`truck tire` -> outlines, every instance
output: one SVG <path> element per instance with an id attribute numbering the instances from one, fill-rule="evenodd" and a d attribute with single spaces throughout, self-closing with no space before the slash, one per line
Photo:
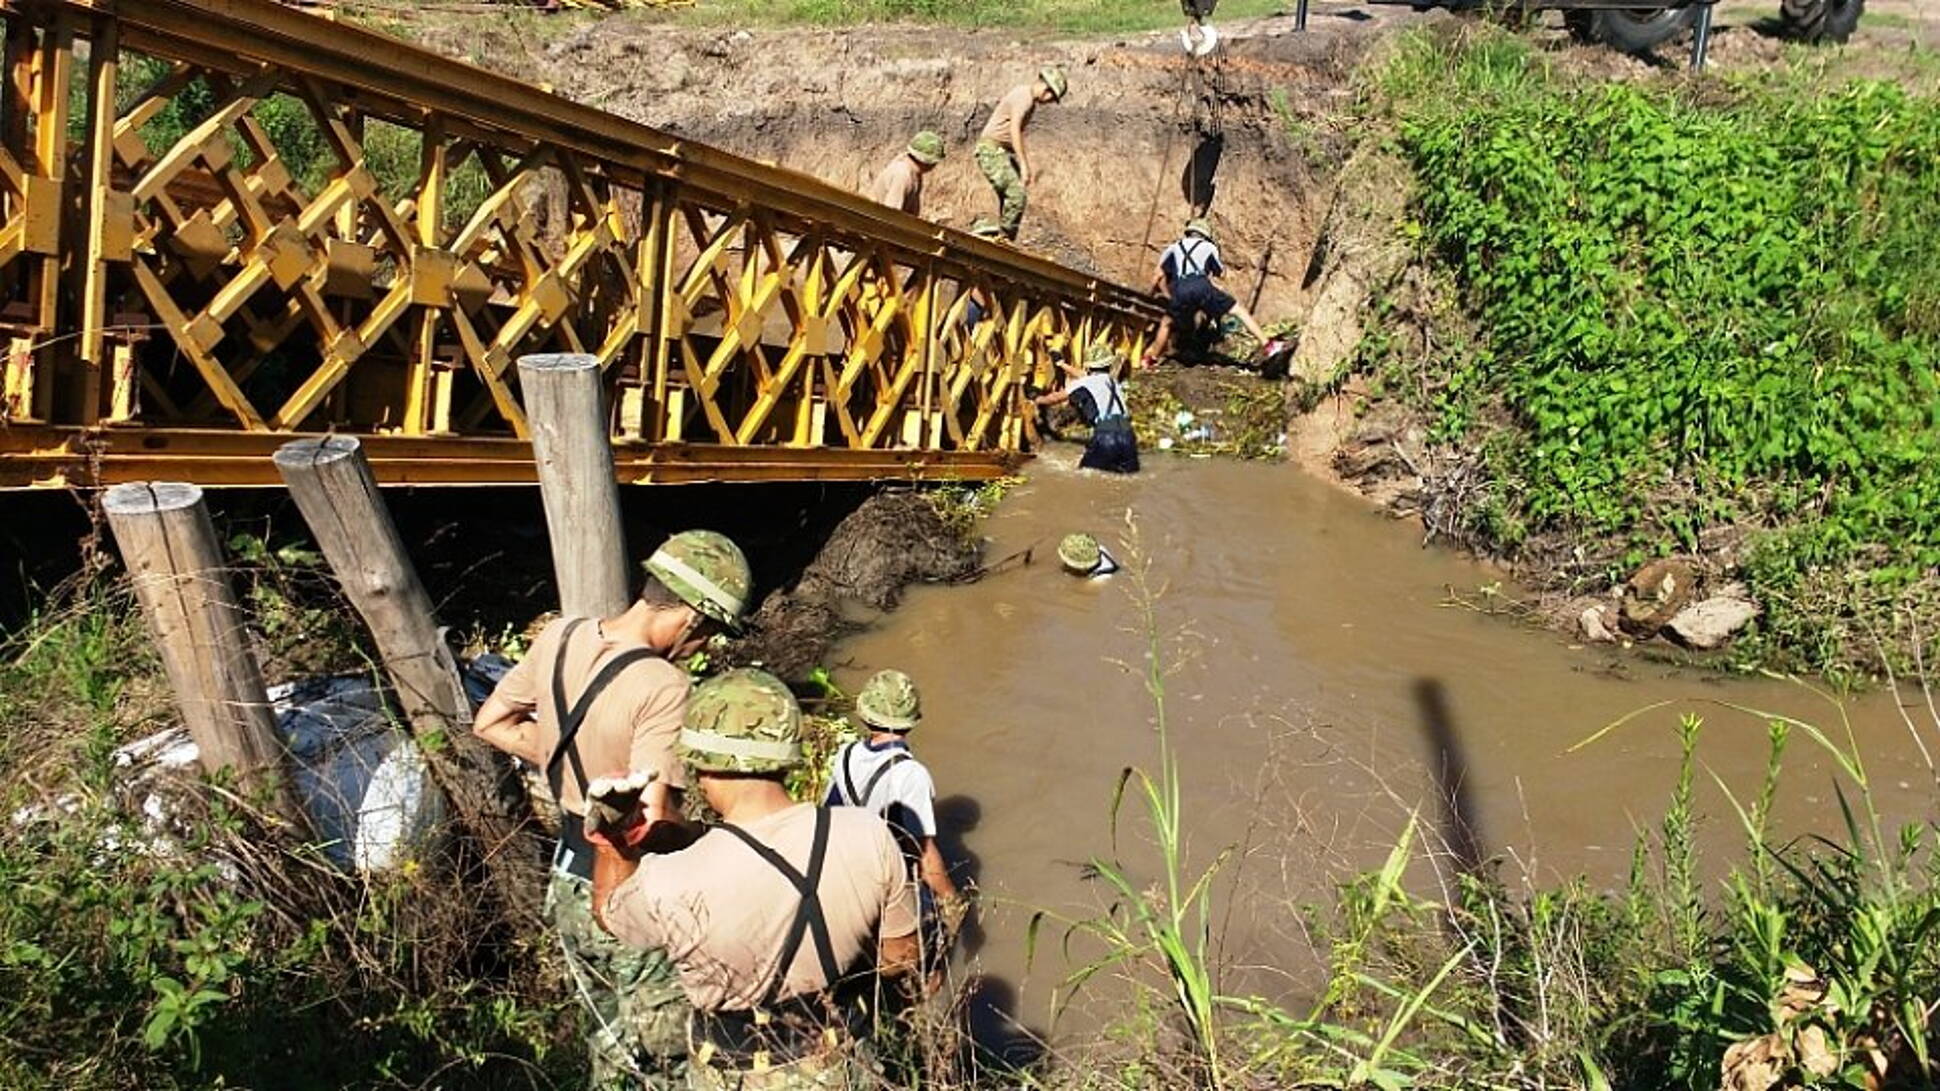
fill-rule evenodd
<path id="1" fill-rule="evenodd" d="M 1796 39 L 1808 42 L 1846 42 L 1855 30 L 1863 12 L 1864 0 L 1781 0 L 1781 15 L 1787 34 Z"/>
<path id="2" fill-rule="evenodd" d="M 1637 54 L 1646 53 L 1683 33 L 1694 21 L 1696 10 L 1694 4 L 1680 7 L 1658 8 L 1574 10 L 1565 11 L 1565 22 L 1574 36 L 1582 41 L 1599 43 L 1626 53 Z"/>

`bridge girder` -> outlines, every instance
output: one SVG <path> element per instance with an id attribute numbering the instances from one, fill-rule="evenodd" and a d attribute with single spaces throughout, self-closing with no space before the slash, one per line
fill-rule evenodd
<path id="1" fill-rule="evenodd" d="M 9 340 L 0 410 L 0 486 L 84 485 L 158 475 L 213 484 L 273 484 L 267 452 L 293 435 L 331 431 L 364 436 L 381 480 L 474 483 L 532 480 L 514 360 L 541 351 L 590 352 L 604 367 L 622 476 L 637 481 L 985 477 L 1004 472 L 1036 439 L 1026 386 L 1049 383 L 1100 340 L 1135 360 L 1160 314 L 1156 301 L 1123 286 L 879 206 L 810 177 L 684 140 L 380 35 L 262 0 L 13 0 L 1 4 L 7 77 L 0 105 L 0 331 Z"/>

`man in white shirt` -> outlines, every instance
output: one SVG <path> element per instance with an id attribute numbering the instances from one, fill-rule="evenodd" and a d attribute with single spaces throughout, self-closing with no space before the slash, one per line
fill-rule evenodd
<path id="1" fill-rule="evenodd" d="M 1086 375 L 1070 380 L 1063 389 L 1039 394 L 1033 400 L 1039 407 L 1049 407 L 1069 402 L 1080 417 L 1093 431 L 1080 462 L 1081 467 L 1116 473 L 1137 473 L 1140 467 L 1136 439 L 1122 387 L 1111 373 L 1121 358 L 1107 343 L 1098 340 L 1086 351 Z"/>
<path id="2" fill-rule="evenodd" d="M 874 674 L 863 686 L 856 700 L 856 714 L 870 733 L 867 739 L 849 743 L 835 754 L 829 777 L 828 805 L 860 807 L 871 811 L 887 822 L 931 897 L 940 903 L 953 903 L 960 895 L 938 848 L 932 775 L 911 751 L 906 736 L 920 721 L 920 696 L 912 680 L 900 671 L 886 670 Z"/>
<path id="3" fill-rule="evenodd" d="M 1152 367 L 1163 357 L 1175 330 L 1198 331 L 1202 321 L 1216 327 L 1228 312 L 1234 314 L 1260 346 L 1261 359 L 1269 359 L 1283 348 L 1279 341 L 1269 339 L 1250 311 L 1233 296 L 1216 286 L 1212 280 L 1226 271 L 1209 222 L 1201 217 L 1187 222 L 1182 237 L 1164 252 L 1150 290 L 1167 298 L 1167 313 L 1141 366 Z"/>

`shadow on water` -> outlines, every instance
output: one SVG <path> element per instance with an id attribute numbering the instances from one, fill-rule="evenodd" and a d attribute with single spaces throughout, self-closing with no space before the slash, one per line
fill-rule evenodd
<path id="1" fill-rule="evenodd" d="M 1015 986 L 999 978 L 977 975 L 966 984 L 962 1001 L 966 1056 L 959 1059 L 966 1070 L 989 1075 L 1024 1075 L 1042 1064 L 1048 1052 L 1044 1035 L 1020 1022 L 1017 1015 L 1019 993 Z"/>
<path id="2" fill-rule="evenodd" d="M 966 846 L 965 835 L 975 830 L 982 820 L 982 807 L 974 798 L 959 794 L 940 799 L 935 804 L 938 848 L 960 890 L 974 890 L 978 886 L 982 870 L 981 859 Z M 977 915 L 973 913 L 965 919 L 957 938 L 956 950 L 964 958 L 974 957 L 983 947 L 987 935 Z"/>
<path id="3" fill-rule="evenodd" d="M 964 985 L 959 1003 L 963 1049 L 959 1062 L 965 1071 L 1003 1077 L 1022 1076 L 1038 1067 L 1047 1057 L 1046 1034 L 1023 1024 L 1018 1016 L 1019 992 L 1015 985 L 994 975 L 974 974 Z M 965 835 L 974 832 L 983 820 L 983 806 L 971 796 L 958 793 L 935 801 L 939 849 L 960 889 L 976 891 L 982 872 L 982 861 L 967 845 Z M 959 965 L 970 963 L 984 946 L 987 934 L 976 908 L 964 920 L 956 940 L 954 955 Z"/>
<path id="4" fill-rule="evenodd" d="M 1419 678 L 1414 681 L 1413 692 L 1429 750 L 1427 765 L 1435 780 L 1436 794 L 1441 810 L 1440 837 L 1462 875 L 1479 874 L 1483 861 L 1479 821 L 1471 798 L 1467 760 L 1449 707 L 1445 688 L 1439 679 Z"/>

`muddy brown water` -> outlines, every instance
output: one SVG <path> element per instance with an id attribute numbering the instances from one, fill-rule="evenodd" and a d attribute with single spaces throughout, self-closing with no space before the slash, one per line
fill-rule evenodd
<path id="1" fill-rule="evenodd" d="M 1677 773 L 1679 712 L 1706 714 L 1699 755 L 1706 768 L 1744 796 L 1755 792 L 1768 754 L 1764 723 L 1704 702 L 1729 700 L 1837 726 L 1837 711 L 1795 684 L 1676 667 L 1609 648 L 1571 647 L 1563 637 L 1448 603 L 1450 588 L 1470 594 L 1501 577 L 1489 568 L 1419 542 L 1417 533 L 1292 466 L 1149 457 L 1145 474 L 1117 480 L 1071 469 L 1064 451 L 1041 458 L 987 524 L 991 560 L 1034 548 L 1036 558 L 971 586 L 914 588 L 898 611 L 838 649 L 845 684 L 890 665 L 912 673 L 922 688 L 926 718 L 912 740 L 936 776 L 945 847 L 984 892 L 986 907 L 966 972 L 981 975 L 984 1022 L 1044 1031 L 1052 988 L 1066 969 L 1051 930 L 1027 966 L 1024 922 L 1036 908 L 1082 917 L 1106 903 L 1101 884 L 1085 880 L 1082 862 L 1110 850 L 1109 801 L 1121 767 L 1157 767 L 1153 706 L 1137 671 L 1143 643 L 1131 577 L 1079 582 L 1057 569 L 1054 544 L 1068 530 L 1091 529 L 1123 556 L 1128 510 L 1135 519 L 1172 668 L 1166 682 L 1170 736 L 1179 756 L 1189 856 L 1200 867 L 1231 846 L 1219 888 L 1219 958 L 1228 988 L 1293 999 L 1311 985 L 1315 961 L 1296 906 L 1324 896 L 1352 869 L 1375 866 L 1415 807 L 1444 861 L 1502 857 L 1505 878 L 1583 875 L 1608 886 L 1623 882 L 1637 830 L 1659 820 Z M 1890 694 L 1874 693 L 1849 707 L 1884 812 L 1898 821 L 1933 814 L 1934 782 Z M 1828 832 L 1837 820 L 1829 764 L 1796 734 L 1789 751 L 1778 821 L 1787 833 Z M 1700 771 L 1701 839 L 1715 872 L 1737 844 L 1736 821 L 1718 788 Z M 1158 877 L 1134 800 L 1128 800 L 1120 838 L 1142 884 Z M 1573 755 L 1568 747 L 1619 718 L 1658 701 L 1673 701 Z M 1097 1027 L 1112 1003 L 1101 999 L 1058 1023 L 1059 1038 Z M 1435 883 L 1434 870 L 1417 866 L 1414 882 Z"/>

